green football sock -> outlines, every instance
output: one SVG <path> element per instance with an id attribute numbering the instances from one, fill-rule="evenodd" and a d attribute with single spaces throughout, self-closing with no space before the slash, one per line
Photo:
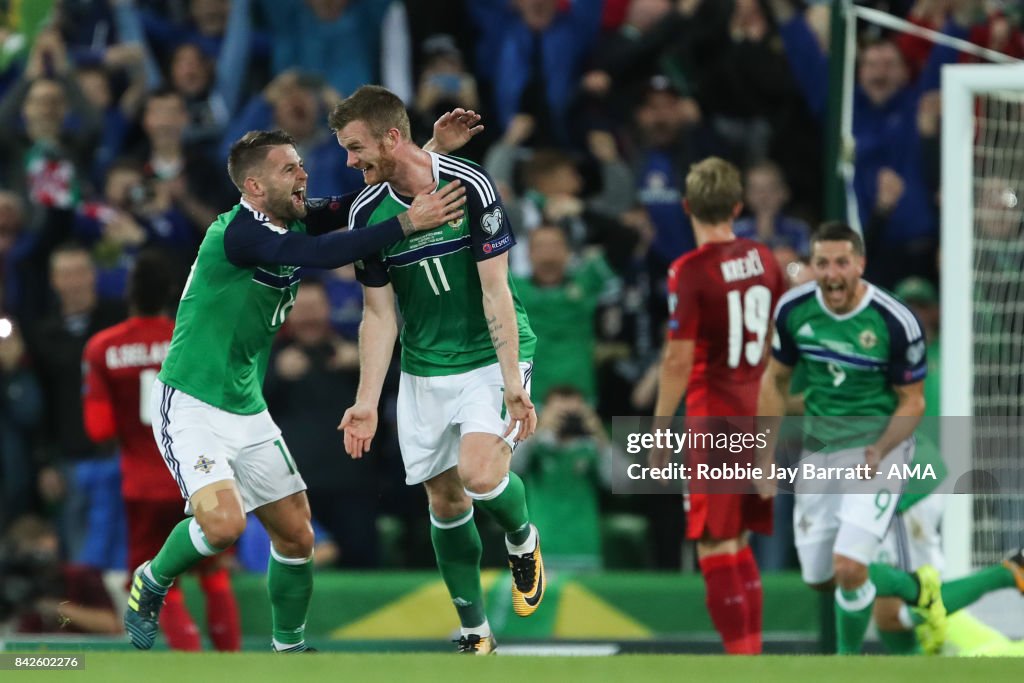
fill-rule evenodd
<path id="1" fill-rule="evenodd" d="M 959 579 L 943 583 L 941 592 L 944 605 L 948 613 L 953 613 L 971 604 L 987 593 L 998 589 L 1012 587 L 1016 585 L 1014 577 L 1010 570 L 1000 565 L 994 565 Z"/>
<path id="2" fill-rule="evenodd" d="M 845 590 L 837 588 L 835 593 L 836 613 L 837 648 L 838 654 L 859 654 L 862 646 L 865 633 L 871 618 L 872 607 L 876 592 L 875 586 L 869 580 L 854 590 Z"/>
<path id="3" fill-rule="evenodd" d="M 437 519 L 431 511 L 431 538 L 435 552 L 438 568 L 454 604 L 462 626 L 466 628 L 478 627 L 486 621 L 480 575 L 480 562 L 482 554 L 482 543 L 473 516 L 473 507 L 458 517 L 446 520 Z"/>
<path id="4" fill-rule="evenodd" d="M 311 557 L 294 559 L 282 557 L 275 552 L 272 545 L 270 558 L 268 562 L 267 584 L 272 610 L 273 638 L 276 645 L 295 645 L 303 642 L 306 620 L 313 589 L 313 563 Z"/>
<path id="5" fill-rule="evenodd" d="M 156 581 L 165 586 L 170 586 L 176 578 L 198 563 L 206 557 L 211 556 L 223 550 L 210 545 L 194 517 L 190 517 L 179 522 L 173 529 L 159 552 L 150 564 L 149 569 Z"/>
<path id="6" fill-rule="evenodd" d="M 913 631 L 882 631 L 878 631 L 879 637 L 889 654 L 894 655 L 909 655 L 921 653 L 921 649 Z"/>
<path id="7" fill-rule="evenodd" d="M 875 585 L 878 596 L 887 597 L 891 596 L 898 597 L 909 604 L 916 605 L 919 595 L 920 588 L 916 579 L 912 574 L 892 566 L 879 563 L 874 563 L 869 566 L 869 581 Z"/>
<path id="8" fill-rule="evenodd" d="M 520 477 L 511 471 L 508 475 L 508 483 L 499 495 L 487 500 L 475 499 L 476 503 L 492 515 L 499 525 L 506 533 L 509 542 L 515 545 L 521 545 L 527 541 L 530 534 L 529 517 L 526 500 L 525 487 Z"/>

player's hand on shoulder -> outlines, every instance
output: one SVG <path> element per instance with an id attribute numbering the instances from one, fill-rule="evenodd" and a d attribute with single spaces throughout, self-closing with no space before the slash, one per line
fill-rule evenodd
<path id="1" fill-rule="evenodd" d="M 365 403 L 356 403 L 345 412 L 337 429 L 344 432 L 344 444 L 346 452 L 354 459 L 358 459 L 368 452 L 377 428 L 378 416 L 376 406 Z"/>
<path id="2" fill-rule="evenodd" d="M 429 230 L 448 222 L 460 219 L 464 213 L 462 207 L 465 203 L 465 190 L 460 181 L 453 181 L 438 191 L 430 194 L 422 194 L 415 197 L 407 213 L 408 220 L 414 231 Z"/>
<path id="3" fill-rule="evenodd" d="M 536 411 L 527 391 L 524 387 L 512 388 L 506 387 L 504 394 L 505 403 L 510 420 L 508 427 L 502 437 L 508 437 L 518 427 L 515 438 L 516 443 L 527 440 L 537 429 L 537 416 Z"/>

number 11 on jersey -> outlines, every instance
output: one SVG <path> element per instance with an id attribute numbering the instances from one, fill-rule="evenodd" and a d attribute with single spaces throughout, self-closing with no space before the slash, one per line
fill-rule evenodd
<path id="1" fill-rule="evenodd" d="M 430 263 L 433 262 L 442 290 L 448 293 L 451 289 L 441 263 L 440 258 L 435 257 L 431 259 L 425 259 L 419 262 L 419 266 L 423 268 L 431 288 L 435 295 L 440 295 L 440 290 L 431 271 Z"/>

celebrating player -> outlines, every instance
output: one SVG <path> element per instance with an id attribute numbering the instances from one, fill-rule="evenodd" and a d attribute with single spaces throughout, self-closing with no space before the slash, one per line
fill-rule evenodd
<path id="1" fill-rule="evenodd" d="M 432 195 L 419 195 L 403 211 L 371 230 L 329 232 L 344 225 L 352 197 L 306 201 L 307 176 L 291 137 L 280 131 L 247 133 L 230 148 L 227 171 L 241 194 L 241 202 L 210 225 L 184 289 L 167 358 L 152 390 L 153 433 L 193 517 L 178 523 L 157 555 L 135 570 L 125 625 L 135 648 L 152 648 L 163 598 L 176 577 L 202 560 L 232 545 L 244 529 L 246 512 L 254 511 L 272 539 L 267 581 L 273 614 L 273 650 L 280 652 L 305 652 L 304 628 L 311 594 L 313 534 L 304 483 L 266 407 L 261 391 L 271 343 L 294 303 L 300 266 L 335 268 L 361 259 L 416 232 L 463 218 L 464 190 L 454 184 Z"/>
<path id="2" fill-rule="evenodd" d="M 167 262 L 156 252 L 144 252 L 139 256 L 132 271 L 127 294 L 132 317 L 91 337 L 83 353 L 85 372 L 83 404 L 85 428 L 91 439 L 100 443 L 116 437 L 121 449 L 122 492 L 127 510 L 129 566 L 136 567 L 159 551 L 161 544 L 182 517 L 181 494 L 158 451 L 152 435 L 149 392 L 164 359 L 172 334 L 174 322 L 167 316 L 173 278 Z M 195 566 L 205 599 L 209 634 L 217 650 L 238 651 L 241 639 L 238 610 L 227 569 L 214 557 Z M 170 586 L 159 621 L 171 649 L 195 651 L 201 649 L 199 633 L 178 587 Z"/>
<path id="3" fill-rule="evenodd" d="M 513 607 L 521 617 L 533 613 L 542 599 L 545 581 L 537 530 L 529 521 L 523 483 L 509 468 L 513 444 L 532 435 L 537 417 L 528 392 L 536 338 L 508 277 L 508 251 L 514 243 L 507 215 L 491 178 L 478 166 L 455 158 L 424 152 L 410 140 L 409 121 L 401 99 L 382 88 L 367 85 L 336 106 L 329 119 L 340 145 L 348 151 L 348 165 L 361 170 L 368 185 L 352 205 L 350 226 L 374 225 L 408 208 L 411 196 L 461 182 L 467 189 L 467 215 L 434 231 L 409 238 L 357 263 L 357 276 L 364 286 L 365 306 L 360 332 L 361 379 L 355 404 L 346 411 L 340 423 L 347 451 L 356 459 L 366 453 L 376 432 L 378 402 L 398 331 L 395 307 L 396 297 L 404 320 L 398 412 L 399 439 L 408 485 L 423 483 L 429 499 L 432 539 L 438 564 L 462 624 L 459 652 L 479 654 L 493 653 L 495 642 L 485 615 L 480 580 L 481 541 L 473 517 L 473 501 L 490 512 L 504 530 L 513 580 Z"/>
<path id="4" fill-rule="evenodd" d="M 776 309 L 773 354 L 761 383 L 757 415 L 782 417 L 793 371 L 798 362 L 804 369 L 807 388 L 804 397 L 805 415 L 821 418 L 855 415 L 878 418 L 879 426 L 866 431 L 854 420 L 829 421 L 834 434 L 822 435 L 824 441 L 842 440 L 840 448 L 826 444 L 814 458 L 829 467 L 879 466 L 881 462 L 911 462 L 915 448 L 913 433 L 924 411 L 923 382 L 926 373 L 925 346 L 921 326 L 911 311 L 889 294 L 863 280 L 864 248 L 860 235 L 846 225 L 828 222 L 813 234 L 811 264 L 817 279 L 785 293 Z M 809 492 L 798 481 L 794 514 L 794 530 L 803 579 L 814 588 L 827 591 L 835 580 L 836 621 L 839 653 L 859 653 L 876 595 L 897 595 L 918 606 L 927 622 L 940 631 L 945 617 L 937 572 L 930 566 L 921 567 L 914 576 L 879 565 L 885 586 L 877 586 L 869 576 L 869 567 L 897 509 L 899 490 L 878 489 L 877 494 L 833 491 Z M 767 464 L 777 430 L 773 430 L 763 462 Z"/>
<path id="5" fill-rule="evenodd" d="M 759 379 L 764 368 L 771 311 L 786 287 L 785 279 L 770 249 L 759 243 L 734 236 L 731 225 L 741 210 L 742 188 L 738 169 L 720 158 L 709 158 L 693 166 L 687 176 L 684 206 L 692 221 L 698 247 L 675 261 L 669 269 L 670 323 L 661 367 L 655 415 L 665 417 L 674 416 L 685 393 L 687 417 L 755 415 Z M 772 522 L 771 501 L 762 501 L 756 494 L 691 492 L 688 496 L 687 538 L 696 540 L 700 568 L 706 583 L 706 605 L 728 653 L 753 654 L 761 652 L 762 597 L 759 571 L 747 540 L 747 530 L 771 534 Z M 663 467 L 667 462 L 667 450 L 651 453 L 653 467 Z"/>

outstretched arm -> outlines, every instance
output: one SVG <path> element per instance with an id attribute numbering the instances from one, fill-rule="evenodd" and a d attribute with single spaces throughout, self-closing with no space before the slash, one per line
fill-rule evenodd
<path id="1" fill-rule="evenodd" d="M 364 287 L 364 310 L 359 335 L 360 380 L 355 404 L 344 413 L 338 428 L 344 431 L 344 443 L 346 451 L 354 459 L 360 458 L 369 451 L 377 426 L 377 409 L 383 385 L 391 360 L 398 332 L 394 293 L 392 286 L 388 284 L 380 287 Z"/>

